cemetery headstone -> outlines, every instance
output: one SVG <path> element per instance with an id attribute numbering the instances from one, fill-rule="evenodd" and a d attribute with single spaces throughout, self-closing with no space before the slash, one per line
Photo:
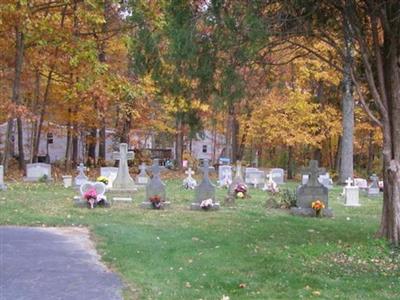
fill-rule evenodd
<path id="1" fill-rule="evenodd" d="M 228 165 L 220 165 L 218 169 L 218 183 L 220 187 L 222 187 L 229 186 L 232 181 L 232 166 Z"/>
<path id="2" fill-rule="evenodd" d="M 272 170 L 271 168 L 270 174 L 272 175 L 272 179 L 275 183 L 280 184 L 284 184 L 284 177 L 285 171 L 283 169 L 279 168 L 273 168 Z"/>
<path id="3" fill-rule="evenodd" d="M 191 176 L 195 174 L 195 172 L 190 168 L 184 173 L 188 175 L 183 181 L 183 187 L 186 189 L 195 189 L 195 188 L 197 185 L 197 181 Z"/>
<path id="4" fill-rule="evenodd" d="M 275 193 L 279 192 L 279 188 L 276 182 L 273 180 L 272 175 L 271 173 L 266 175 L 268 180 L 266 181 L 262 190 L 264 191 L 268 191 L 274 193 Z"/>
<path id="5" fill-rule="evenodd" d="M 244 179 L 246 184 L 252 184 L 250 176 L 250 174 L 256 171 L 259 171 L 258 168 L 251 167 L 247 167 L 246 169 L 245 167 L 245 175 Z"/>
<path id="6" fill-rule="evenodd" d="M 350 178 L 349 177 L 346 181 L 347 185 L 344 187 L 345 205 L 346 206 L 360 206 L 359 201 L 359 189 L 357 186 L 351 185 L 353 184 L 353 180 Z"/>
<path id="7" fill-rule="evenodd" d="M 118 170 L 118 168 L 114 167 L 101 167 L 100 171 L 100 175 L 106 177 L 108 180 L 107 188 L 111 189 L 114 181 L 117 176 Z"/>
<path id="8" fill-rule="evenodd" d="M 83 163 L 80 163 L 77 169 L 79 172 L 78 177 L 77 175 L 74 181 L 75 181 L 75 186 L 79 187 L 83 184 L 87 182 L 88 182 L 88 178 L 85 174 L 86 168 Z"/>
<path id="9" fill-rule="evenodd" d="M 146 172 L 147 168 L 146 164 L 143 162 L 139 167 L 140 171 L 139 175 L 137 177 L 137 183 L 140 185 L 147 185 L 149 181 L 149 177 Z"/>
<path id="10" fill-rule="evenodd" d="M 141 205 L 142 208 L 155 208 L 157 209 L 166 207 L 170 204 L 167 200 L 166 195 L 166 186 L 162 181 L 160 176 L 161 168 L 159 164 L 159 160 L 154 158 L 153 163 L 150 169 L 152 173 L 152 177 L 151 178 L 146 186 L 146 196 L 145 200 Z"/>
<path id="11" fill-rule="evenodd" d="M 354 178 L 354 186 L 356 186 L 360 188 L 358 189 L 367 190 L 368 188 L 368 183 L 366 179 L 360 178 Z"/>
<path id="12" fill-rule="evenodd" d="M 4 166 L 2 165 L 0 165 L 0 190 L 6 190 L 6 186 L 4 182 Z"/>
<path id="13" fill-rule="evenodd" d="M 62 176 L 64 188 L 68 188 L 72 186 L 72 176 L 70 175 L 64 175 Z"/>
<path id="14" fill-rule="evenodd" d="M 226 200 L 226 203 L 234 203 L 236 198 L 236 191 L 238 187 L 245 187 L 247 193 L 247 186 L 243 178 L 242 173 L 242 169 L 241 162 L 237 162 L 235 174 L 235 176 L 228 190 L 228 194 L 225 200 Z"/>
<path id="15" fill-rule="evenodd" d="M 255 188 L 258 188 L 263 186 L 265 182 L 265 175 L 264 171 L 259 170 L 255 170 L 253 171 L 248 171 L 246 175 L 246 184 L 250 184 L 251 185 Z"/>
<path id="16" fill-rule="evenodd" d="M 215 185 L 210 181 L 209 174 L 210 169 L 208 159 L 205 159 L 203 163 L 203 167 L 201 168 L 203 172 L 203 177 L 201 183 L 196 187 L 195 194 L 195 201 L 191 205 L 191 210 L 217 210 L 220 208 L 220 204 L 216 200 L 215 189 Z"/>
<path id="17" fill-rule="evenodd" d="M 315 216 L 315 211 L 311 208 L 312 202 L 319 200 L 325 205 L 325 209 L 323 209 L 323 215 L 328 217 L 333 216 L 332 210 L 329 208 L 328 201 L 328 189 L 324 186 L 318 181 L 318 176 L 327 172 L 324 170 L 326 169 L 318 167 L 318 162 L 314 160 L 311 160 L 309 166 L 309 167 L 303 169 L 303 173 L 309 175 L 309 179 L 307 183 L 301 186 L 297 189 L 296 196 L 297 197 L 296 202 L 297 207 L 291 208 L 291 213 L 295 215 L 308 216 Z"/>
<path id="18" fill-rule="evenodd" d="M 42 163 L 34 163 L 30 164 L 26 164 L 26 172 L 27 176 L 25 178 L 24 176 L 24 181 L 29 182 L 48 181 L 52 181 L 51 166 L 50 164 Z"/>
<path id="19" fill-rule="evenodd" d="M 379 177 L 374 174 L 369 178 L 373 181 L 372 182 L 368 187 L 368 196 L 379 196 L 380 189 L 379 188 Z"/>
<path id="20" fill-rule="evenodd" d="M 323 185 L 329 189 L 331 189 L 333 186 L 333 182 L 331 178 L 330 177 L 329 173 L 324 173 L 326 174 L 320 174 L 318 177 L 318 181 Z M 303 185 L 307 184 L 309 177 L 309 175 L 307 174 L 303 174 L 302 177 L 302 185 Z"/>
<path id="21" fill-rule="evenodd" d="M 129 172 L 128 161 L 134 159 L 134 151 L 128 151 L 128 144 L 124 143 L 120 143 L 120 152 L 113 152 L 113 159 L 119 160 L 119 163 L 117 175 L 113 182 L 112 187 L 110 191 L 113 195 L 113 201 L 128 202 L 132 202 L 131 194 L 137 191 L 137 187 Z"/>
<path id="22" fill-rule="evenodd" d="M 90 207 L 90 203 L 87 198 L 86 200 L 85 197 L 86 193 L 90 191 L 94 191 L 94 195 L 93 195 L 95 199 L 94 204 L 94 206 L 97 206 L 110 207 L 110 202 L 108 202 L 106 196 L 105 197 L 106 190 L 106 186 L 104 183 L 100 182 L 90 182 L 88 181 L 80 186 L 80 196 L 75 196 L 74 199 L 74 205 L 77 207 Z"/>

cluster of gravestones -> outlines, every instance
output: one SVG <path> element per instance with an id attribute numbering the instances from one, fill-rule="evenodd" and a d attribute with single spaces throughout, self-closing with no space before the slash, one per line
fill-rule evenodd
<path id="1" fill-rule="evenodd" d="M 128 144 L 120 144 L 120 151 L 114 153 L 114 159 L 119 160 L 119 168 L 107 167 L 101 169 L 101 176 L 108 178 L 108 184 L 91 182 L 85 174 L 86 169 L 83 164 L 79 165 L 78 170 L 79 174 L 75 177 L 73 185 L 80 189 L 80 196 L 75 197 L 75 206 L 87 206 L 87 202 L 83 199 L 83 195 L 90 189 L 95 189 L 98 195 L 103 196 L 106 192 L 110 194 L 113 201 L 132 201 L 131 195 L 141 187 L 146 187 L 146 200 L 140 205 L 144 208 L 154 207 L 154 202 L 159 203 L 158 209 L 169 205 L 166 195 L 166 188 L 160 177 L 161 168 L 158 160 L 154 160 L 152 167 L 147 167 L 143 162 L 140 168 L 140 172 L 135 183 L 129 173 L 128 160 L 134 159 L 134 153 L 128 150 Z M 234 202 L 237 195 L 237 186 L 249 186 L 271 191 L 271 188 L 284 183 L 284 169 L 272 169 L 267 173 L 256 168 L 246 168 L 244 180 L 242 174 L 242 165 L 238 163 L 233 177 L 233 167 L 229 165 L 223 165 L 219 167 L 218 182 L 219 186 L 228 188 L 226 202 Z M 302 170 L 302 184 L 297 190 L 297 207 L 292 208 L 291 212 L 296 215 L 311 215 L 315 213 L 311 207 L 311 203 L 316 200 L 322 201 L 326 207 L 324 211 L 324 216 L 333 216 L 328 204 L 328 191 L 332 186 L 332 181 L 324 169 L 318 167 L 317 161 L 311 161 L 309 167 Z M 192 176 L 194 172 L 190 168 L 186 171 L 187 177 L 183 182 L 183 186 L 188 189 L 195 189 L 195 199 L 190 208 L 196 210 L 203 209 L 205 202 L 210 204 L 206 209 L 217 210 L 220 206 L 215 197 L 216 186 L 210 180 L 209 175 L 210 167 L 206 159 L 202 168 L 203 178 L 199 185 Z M 346 206 L 359 206 L 359 191 L 366 191 L 369 197 L 378 195 L 382 185 L 377 176 L 373 174 L 370 178 L 372 182 L 369 186 L 367 180 L 359 178 L 348 179 L 343 191 Z M 42 163 L 27 164 L 27 176 L 23 179 L 29 182 L 45 180 L 52 181 L 51 165 Z M 0 190 L 5 189 L 3 166 L 0 166 Z M 72 176 L 63 176 L 65 187 L 72 185 Z M 151 171 L 152 177 L 147 176 L 147 171 Z M 106 202 L 107 207 L 111 202 Z"/>

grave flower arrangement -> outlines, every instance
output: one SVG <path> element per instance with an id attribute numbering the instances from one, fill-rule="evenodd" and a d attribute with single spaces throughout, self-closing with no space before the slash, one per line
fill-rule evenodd
<path id="1" fill-rule="evenodd" d="M 246 197 L 247 195 L 247 185 L 243 184 L 238 184 L 235 188 L 234 190 L 236 198 L 238 198 L 242 199 Z"/>
<path id="2" fill-rule="evenodd" d="M 99 176 L 96 180 L 97 182 L 101 182 L 105 184 L 106 185 L 108 185 L 109 181 L 110 180 L 106 177 L 104 176 Z"/>
<path id="3" fill-rule="evenodd" d="M 205 199 L 207 200 L 203 200 L 200 204 L 200 207 L 205 210 L 207 210 L 213 207 L 214 205 L 213 200 L 211 199 Z"/>
<path id="4" fill-rule="evenodd" d="M 83 194 L 84 199 L 87 201 L 89 208 L 93 209 L 96 206 L 102 204 L 104 204 L 105 200 L 102 196 L 97 194 L 96 190 L 93 188 L 91 188 Z"/>
<path id="5" fill-rule="evenodd" d="M 154 195 L 150 197 L 149 200 L 152 205 L 154 209 L 160 209 L 162 206 L 162 200 L 160 196 L 158 195 Z"/>
<path id="6" fill-rule="evenodd" d="M 312 202 L 311 206 L 315 211 L 317 217 L 320 217 L 322 213 L 322 211 L 325 207 L 324 203 L 320 200 L 315 200 L 317 201 Z"/>

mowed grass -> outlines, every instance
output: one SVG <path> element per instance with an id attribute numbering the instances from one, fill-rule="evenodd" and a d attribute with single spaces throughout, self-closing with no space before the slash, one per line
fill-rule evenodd
<path id="1" fill-rule="evenodd" d="M 88 226 L 92 231 L 99 252 L 106 263 L 121 275 L 127 286 L 126 298 L 153 299 L 221 299 L 224 295 L 233 299 L 400 299 L 399 255 L 382 240 L 375 239 L 374 235 L 378 228 L 382 202 L 382 198 L 361 197 L 361 208 L 345 208 L 340 195 L 342 188 L 337 186 L 329 192 L 330 204 L 336 216 L 331 219 L 304 218 L 292 216 L 285 210 L 266 209 L 265 204 L 268 194 L 261 191 L 251 190 L 251 199 L 238 200 L 235 207 L 224 207 L 217 212 L 190 211 L 188 208 L 194 197 L 194 192 L 181 189 L 180 180 L 166 181 L 171 208 L 161 211 L 140 209 L 139 205 L 144 200 L 144 191 L 134 194 L 134 204 L 118 204 L 109 209 L 100 208 L 93 210 L 74 208 L 72 199 L 76 192 L 71 189 L 64 189 L 60 184 L 10 184 L 8 190 L 0 193 L 0 224 L 38 226 Z M 227 190 L 217 189 L 218 198 L 222 203 Z M 295 188 L 298 183 L 288 183 L 286 187 Z"/>

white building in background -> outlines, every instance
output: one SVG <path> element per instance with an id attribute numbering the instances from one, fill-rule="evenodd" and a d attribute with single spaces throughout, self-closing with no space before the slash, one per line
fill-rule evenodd
<path id="1" fill-rule="evenodd" d="M 191 151 L 192 156 L 197 159 L 208 159 L 216 163 L 225 148 L 225 136 L 220 134 L 214 134 L 210 131 L 206 130 L 201 134 L 197 134 L 196 138 L 192 139 L 192 141 L 186 141 L 185 146 L 186 146 L 186 150 Z"/>
<path id="2" fill-rule="evenodd" d="M 39 161 L 44 161 L 48 153 L 51 162 L 63 161 L 65 157 L 67 142 L 67 127 L 49 122 L 44 122 L 39 147 Z M 219 159 L 225 147 L 225 137 L 220 134 L 214 134 L 210 131 L 205 131 L 201 134 L 197 134 L 195 139 L 185 141 L 185 149 L 191 152 L 192 156 L 197 159 L 208 159 L 215 162 Z M 137 130 L 131 132 L 130 139 L 130 149 L 150 149 L 155 148 L 154 141 L 154 134 L 150 131 Z M 32 130 L 33 123 L 28 121 L 23 121 L 24 154 L 27 161 L 31 161 L 33 147 Z M 106 161 L 113 161 L 112 156 L 115 149 L 118 149 L 118 141 L 114 141 L 114 131 L 108 129 L 106 132 Z M 78 161 L 86 161 L 86 146 L 85 141 L 86 137 L 83 131 L 78 138 Z M 0 125 L 0 153 L 4 152 L 4 148 L 7 126 L 7 122 Z M 12 140 L 13 140 L 12 151 L 15 156 L 18 156 L 18 140 L 15 121 L 13 129 Z M 170 147 L 168 147 L 174 156 L 174 142 Z M 98 153 L 99 143 L 97 143 L 96 156 Z"/>
<path id="3" fill-rule="evenodd" d="M 65 159 L 67 140 L 67 127 L 49 122 L 44 122 L 38 151 L 39 160 L 44 160 L 47 154 L 50 156 L 50 162 L 62 161 Z M 131 134 L 131 148 L 152 148 L 153 142 L 153 138 L 151 134 L 141 132 L 140 130 Z M 31 160 L 33 147 L 32 130 L 33 123 L 31 122 L 23 121 L 24 154 L 27 161 Z M 106 161 L 112 161 L 113 150 L 118 148 L 118 142 L 114 140 L 114 130 L 106 130 Z M 78 138 L 78 161 L 85 161 L 86 155 L 85 133 L 83 131 Z M 7 123 L 0 124 L 0 153 L 4 152 L 4 147 L 7 128 Z M 12 151 L 16 157 L 18 154 L 18 139 L 15 122 L 14 124 L 12 138 L 13 142 Z M 98 153 L 99 143 L 97 143 L 96 156 Z"/>

